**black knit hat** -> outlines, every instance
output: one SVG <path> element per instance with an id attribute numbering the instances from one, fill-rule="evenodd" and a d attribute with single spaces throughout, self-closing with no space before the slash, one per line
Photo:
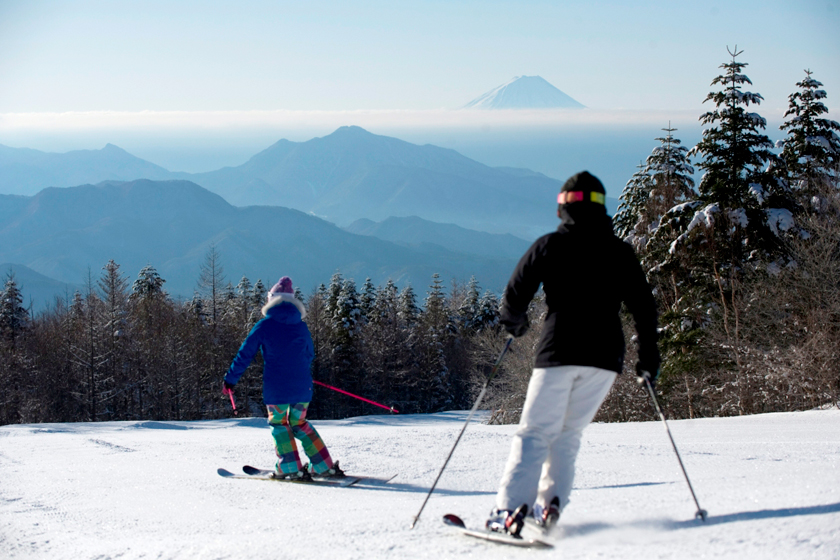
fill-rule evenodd
<path id="1" fill-rule="evenodd" d="M 599 179 L 587 172 L 583 171 L 571 177 L 565 182 L 558 196 L 558 207 L 557 214 L 565 227 L 573 226 L 579 228 L 585 228 L 604 223 L 604 218 L 607 217 L 605 204 L 606 200 L 604 187 Z"/>
<path id="2" fill-rule="evenodd" d="M 564 184 L 558 197 L 558 204 L 567 204 L 575 202 L 586 202 L 599 204 L 603 206 L 605 203 L 605 188 L 599 179 L 585 170 L 572 176 Z M 563 193 L 581 193 L 574 196 L 566 195 Z"/>

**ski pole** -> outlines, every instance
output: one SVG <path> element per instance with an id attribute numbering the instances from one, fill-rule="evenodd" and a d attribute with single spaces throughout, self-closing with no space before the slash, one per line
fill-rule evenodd
<path id="1" fill-rule="evenodd" d="M 410 527 L 412 529 L 415 527 L 427 503 L 456 448 L 469 423 L 485 395 L 489 384 L 496 375 L 500 364 L 502 360 L 509 348 L 513 340 L 513 336 L 509 336 L 489 375 L 486 379 L 480 393 L 471 410 L 445 461 L 424 500 Z"/>
<path id="2" fill-rule="evenodd" d="M 692 486 L 685 468 L 680 456 L 663 412 L 656 397 L 651 381 L 651 373 L 643 370 L 639 380 L 640 383 L 644 383 L 651 398 L 655 409 L 662 421 L 673 448 L 697 509 L 695 514 L 695 518 L 699 518 L 705 522 L 708 513 L 700 507 L 698 500 Z"/>
<path id="3" fill-rule="evenodd" d="M 376 406 L 390 411 L 391 413 L 400 414 L 393 406 L 390 407 L 365 398 L 346 391 L 318 381 L 312 380 L 316 384 L 335 391 L 357 399 Z"/>
<path id="4" fill-rule="evenodd" d="M 230 399 L 233 411 L 235 416 L 238 416 L 238 412 L 236 408 L 232 389 L 223 389 L 223 393 L 227 393 Z"/>

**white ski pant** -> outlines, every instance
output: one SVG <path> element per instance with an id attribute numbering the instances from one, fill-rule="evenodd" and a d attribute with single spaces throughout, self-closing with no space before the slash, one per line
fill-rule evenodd
<path id="1" fill-rule="evenodd" d="M 558 496 L 562 509 L 568 504 L 574 476 L 575 464 L 583 430 L 592 420 L 615 380 L 616 372 L 598 368 L 582 366 L 562 366 L 547 368 L 535 368 L 530 379 L 519 427 L 513 439 L 508 459 L 496 499 L 496 508 L 512 510 L 523 504 L 531 508 L 537 503 L 547 507 L 554 496 Z"/>

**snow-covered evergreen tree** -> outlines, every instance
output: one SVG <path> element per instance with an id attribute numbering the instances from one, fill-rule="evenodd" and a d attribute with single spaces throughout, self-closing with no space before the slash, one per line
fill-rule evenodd
<path id="1" fill-rule="evenodd" d="M 446 350 L 450 338 L 456 331 L 454 321 L 450 314 L 445 291 L 439 274 L 435 273 L 432 278 L 432 284 L 429 288 L 420 319 L 420 330 L 418 356 L 423 379 L 425 410 L 429 412 L 440 410 L 452 401 L 450 371 L 447 363 Z"/>
<path id="2" fill-rule="evenodd" d="M 655 138 L 660 142 L 660 146 L 656 147 L 646 161 L 646 168 L 653 182 L 646 206 L 648 226 L 657 227 L 663 215 L 674 206 L 695 198 L 694 181 L 692 177 L 694 170 L 688 157 L 688 149 L 681 145 L 681 141 L 672 135 L 677 129 L 671 127 L 669 122 L 668 128 L 661 129 L 667 133 L 664 137 Z"/>
<path id="3" fill-rule="evenodd" d="M 499 307 L 500 305 L 499 297 L 490 290 L 486 290 L 479 301 L 479 309 L 477 330 L 482 331 L 486 329 L 494 329 L 499 325 L 500 317 Z"/>
<path id="4" fill-rule="evenodd" d="M 673 128 L 669 124 L 668 128 L 663 129 L 667 134 L 663 137 L 656 138 L 660 143 L 652 152 L 627 184 L 620 197 L 620 207 L 613 220 L 617 235 L 632 244 L 637 251 L 644 252 L 650 237 L 654 235 L 662 218 L 671 208 L 695 197 L 693 175 L 694 171 L 687 155 L 688 151 L 673 134 L 677 129 Z"/>
<path id="5" fill-rule="evenodd" d="M 131 290 L 131 299 L 144 298 L 151 296 L 163 294 L 163 284 L 166 282 L 160 276 L 156 269 L 151 265 L 146 265 L 139 273 L 137 278 L 132 285 Z"/>
<path id="6" fill-rule="evenodd" d="M 711 82 L 720 89 L 708 94 L 705 101 L 715 105 L 699 118 L 704 127 L 701 140 L 687 155 L 698 158 L 696 166 L 703 171 L 696 199 L 678 204 L 665 213 L 651 238 L 644 263 L 662 309 L 661 349 L 663 353 L 663 387 L 667 388 L 671 375 L 680 376 L 684 385 L 689 388 L 691 375 L 704 368 L 731 369 L 735 376 L 742 374 L 743 332 L 741 320 L 748 298 L 749 284 L 755 277 L 786 263 L 784 238 L 797 230 L 792 216 L 795 203 L 786 181 L 776 172 L 781 160 L 772 152 L 773 144 L 763 132 L 766 120 L 750 109 L 762 103 L 762 95 L 743 90 L 751 81 L 742 71 L 747 64 L 736 60 L 743 51 L 729 51 L 732 60 L 721 65 L 723 72 Z M 711 342 L 710 329 L 722 333 L 715 343 Z"/>
<path id="7" fill-rule="evenodd" d="M 417 320 L 419 313 L 419 309 L 417 305 L 416 295 L 411 285 L 407 284 L 400 293 L 398 301 L 398 313 L 400 318 L 407 327 L 411 327 Z"/>
<path id="8" fill-rule="evenodd" d="M 371 278 L 368 277 L 364 282 L 360 296 L 360 306 L 362 313 L 362 317 L 363 321 L 366 321 L 372 311 L 376 301 L 377 293 L 376 287 L 373 284 Z"/>
<path id="9" fill-rule="evenodd" d="M 636 230 L 643 231 L 644 216 L 652 188 L 650 176 L 645 165 L 640 163 L 637 170 L 625 186 L 619 198 L 619 205 L 617 211 L 613 217 L 613 224 L 616 235 L 620 238 L 632 243 L 639 235 Z"/>
<path id="10" fill-rule="evenodd" d="M 23 296 L 21 291 L 17 284 L 14 274 L 11 271 L 7 273 L 3 289 L 0 293 L 0 340 L 9 344 L 13 350 L 16 345 L 17 339 L 22 335 L 26 328 L 29 321 L 29 314 L 23 304 Z"/>
<path id="11" fill-rule="evenodd" d="M 725 72 L 714 79 L 711 85 L 719 85 L 722 90 L 709 93 L 705 101 L 712 101 L 716 107 L 700 116 L 701 123 L 708 126 L 702 133 L 702 140 L 688 153 L 702 158 L 696 165 L 704 171 L 699 187 L 699 199 L 703 202 L 684 232 L 675 240 L 674 249 L 682 245 L 698 247 L 694 240 L 717 252 L 714 258 L 718 267 L 737 267 L 748 261 L 772 261 L 780 250 L 779 235 L 794 228 L 792 209 L 795 204 L 786 182 L 778 178 L 772 169 L 781 162 L 772 151 L 773 144 L 763 132 L 767 121 L 757 113 L 749 111 L 750 105 L 758 105 L 763 99 L 761 95 L 743 90 L 744 85 L 752 83 L 742 70 L 748 64 L 735 60 L 742 52 L 737 49 L 731 53 L 732 61 L 721 65 Z"/>
<path id="12" fill-rule="evenodd" d="M 340 272 L 335 272 L 331 278 L 330 283 L 327 289 L 326 309 L 328 316 L 333 316 L 336 312 L 341 291 L 344 285 L 344 280 Z"/>
<path id="13" fill-rule="evenodd" d="M 119 271 L 120 266 L 111 259 L 103 268 L 103 272 L 98 282 L 103 304 L 99 310 L 100 316 L 98 320 L 101 324 L 103 335 L 103 351 L 101 359 L 101 365 L 116 386 L 117 390 L 122 387 L 125 381 L 122 377 L 127 365 L 127 336 L 129 328 L 128 307 L 128 281 Z"/>
<path id="14" fill-rule="evenodd" d="M 235 289 L 235 293 L 238 299 L 244 302 L 250 303 L 253 298 L 253 287 L 250 281 L 247 276 L 243 276 L 237 285 Z"/>
<path id="15" fill-rule="evenodd" d="M 253 297 L 252 302 L 255 307 L 261 307 L 265 302 L 267 293 L 267 289 L 263 283 L 261 279 L 258 279 L 253 288 Z"/>
<path id="16" fill-rule="evenodd" d="M 826 186 L 837 186 L 840 178 L 840 123 L 823 117 L 829 111 L 823 101 L 827 95 L 820 82 L 814 79 L 810 70 L 805 70 L 806 78 L 796 84 L 801 89 L 789 96 L 789 107 L 785 115 L 787 119 L 780 129 L 787 132 L 788 137 L 776 143 L 782 148 L 781 156 L 785 163 L 794 191 L 804 207 L 819 211 L 821 204 L 822 192 Z"/>
<path id="17" fill-rule="evenodd" d="M 466 290 L 463 300 L 457 310 L 457 319 L 462 329 L 469 333 L 477 331 L 481 327 L 481 322 L 479 317 L 480 307 L 480 295 L 479 285 L 477 280 L 473 275 L 467 285 Z"/>
<path id="18" fill-rule="evenodd" d="M 361 325 L 362 321 L 362 314 L 360 298 L 356 288 L 355 282 L 351 279 L 346 279 L 343 282 L 337 298 L 335 310 L 333 312 L 333 330 L 336 341 L 340 344 L 345 343 L 356 336 Z"/>
<path id="19" fill-rule="evenodd" d="M 306 301 L 305 295 L 304 294 L 300 287 L 296 285 L 294 288 L 293 295 L 298 300 L 305 305 Z"/>

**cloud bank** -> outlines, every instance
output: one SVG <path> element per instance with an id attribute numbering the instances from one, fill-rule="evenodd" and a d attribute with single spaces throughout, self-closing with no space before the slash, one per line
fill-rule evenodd
<path id="1" fill-rule="evenodd" d="M 55 132 L 105 130 L 131 130 L 139 132 L 187 130 L 223 131 L 227 130 L 304 129 L 327 129 L 347 125 L 354 125 L 374 129 L 480 129 L 485 127 L 550 129 L 557 128 L 664 126 L 667 122 L 696 124 L 701 111 L 646 111 L 558 110 L 422 110 L 295 111 L 279 110 L 230 111 L 147 111 L 131 112 L 109 111 L 15 113 L 0 114 L 0 132 Z"/>

